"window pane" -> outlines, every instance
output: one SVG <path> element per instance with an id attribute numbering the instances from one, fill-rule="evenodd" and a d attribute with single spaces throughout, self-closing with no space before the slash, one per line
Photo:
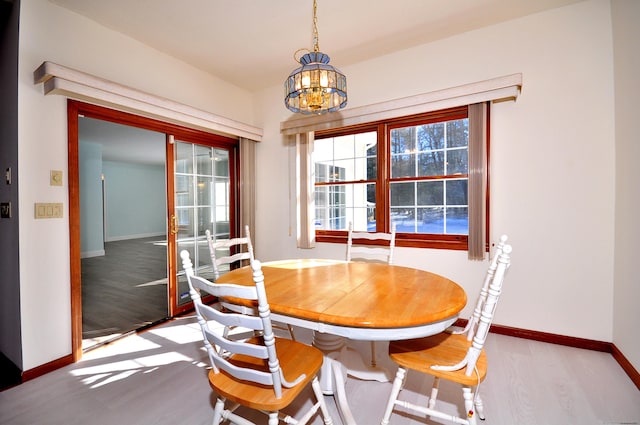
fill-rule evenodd
<path id="1" fill-rule="evenodd" d="M 458 150 L 449 150 L 447 154 L 447 175 L 460 174 L 468 174 L 468 149 L 460 149 Z"/>
<path id="2" fill-rule="evenodd" d="M 426 182 L 417 182 L 417 192 L 418 200 L 417 204 L 423 206 L 440 206 L 444 204 L 444 181 L 428 181 Z"/>
<path id="3" fill-rule="evenodd" d="M 360 157 L 360 161 L 354 158 L 346 160 L 334 160 L 334 171 L 329 181 L 349 181 L 360 180 L 365 178 L 365 174 L 362 174 L 359 176 L 356 175 L 356 167 L 363 173 L 365 166 L 364 168 L 365 159 Z M 360 162 L 361 166 L 357 167 L 358 162 Z"/>
<path id="4" fill-rule="evenodd" d="M 442 149 L 445 147 L 444 142 L 444 123 L 431 123 L 433 124 L 422 125 L 418 127 L 418 149 L 421 151 L 426 151 Z"/>
<path id="5" fill-rule="evenodd" d="M 197 176 L 196 179 L 196 191 L 197 189 L 196 198 L 199 205 L 209 205 L 213 204 L 213 187 L 212 183 L 213 181 L 212 177 L 204 176 Z"/>
<path id="6" fill-rule="evenodd" d="M 457 147 L 468 146 L 468 119 L 461 119 L 447 122 L 447 147 Z"/>
<path id="7" fill-rule="evenodd" d="M 185 144 L 181 143 L 176 146 L 175 172 L 178 173 L 193 174 L 193 150 L 191 144 Z"/>
<path id="8" fill-rule="evenodd" d="M 406 127 L 402 128 L 392 129 L 390 133 L 391 135 L 391 153 L 393 154 L 415 152 L 416 148 L 415 144 L 416 140 L 416 127 Z"/>
<path id="9" fill-rule="evenodd" d="M 333 159 L 337 160 L 344 159 L 353 158 L 356 153 L 355 135 L 348 135 L 334 138 L 333 143 L 333 150 L 334 152 Z M 360 156 L 364 156 L 363 152 Z"/>
<path id="10" fill-rule="evenodd" d="M 468 207 L 452 207 L 446 209 L 446 234 L 468 234 Z"/>
<path id="11" fill-rule="evenodd" d="M 420 233 L 427 233 L 440 234 L 444 233 L 444 208 L 440 207 L 435 207 L 433 208 L 423 208 L 419 209 L 421 214 L 421 218 Z"/>
<path id="12" fill-rule="evenodd" d="M 425 153 L 419 153 L 418 158 L 419 167 L 418 176 L 441 176 L 445 174 L 444 167 L 445 169 L 445 158 L 444 151 L 433 151 Z"/>
<path id="13" fill-rule="evenodd" d="M 194 145 L 195 152 L 196 168 L 197 168 L 196 173 L 202 175 L 206 175 L 210 176 L 212 173 L 212 148 L 206 146 Z"/>
<path id="14" fill-rule="evenodd" d="M 367 159 L 367 170 L 366 175 L 367 180 L 375 180 L 377 177 L 377 157 L 374 153 L 373 155 L 368 154 Z M 371 150 L 370 148 L 369 151 Z"/>
<path id="15" fill-rule="evenodd" d="M 404 127 L 390 130 L 391 146 L 391 177 L 414 177 L 416 174 L 416 158 L 415 154 L 416 150 L 416 131 L 415 127 Z"/>
<path id="16" fill-rule="evenodd" d="M 390 191 L 391 207 L 400 206 L 415 206 L 415 194 L 416 182 L 403 182 L 401 183 L 390 183 Z"/>
<path id="17" fill-rule="evenodd" d="M 213 149 L 212 155 L 213 169 L 213 176 L 220 176 L 229 177 L 229 151 L 217 149 Z"/>
<path id="18" fill-rule="evenodd" d="M 175 187 L 176 197 L 179 201 L 179 205 L 193 205 L 194 201 L 193 184 L 193 177 L 186 175 L 176 175 L 175 182 Z"/>
<path id="19" fill-rule="evenodd" d="M 412 208 L 391 208 L 391 212 L 390 217 L 392 224 L 396 224 L 396 232 L 405 232 L 416 233 L 415 212 L 415 208 L 411 207 Z"/>
<path id="20" fill-rule="evenodd" d="M 347 230 L 349 221 L 353 223 L 356 230 L 375 230 L 375 184 L 371 183 L 359 184 L 315 186 L 315 226 L 317 230 Z M 367 201 L 373 195 L 373 202 Z"/>
<path id="21" fill-rule="evenodd" d="M 462 180 L 450 180 L 446 182 L 446 205 L 459 205 L 466 206 L 468 202 L 467 190 L 468 186 L 468 182 L 467 178 Z"/>
<path id="22" fill-rule="evenodd" d="M 401 154 L 392 154 L 391 159 L 391 175 L 393 178 L 408 177 L 416 177 L 416 155 L 412 153 L 407 154 L 403 153 Z"/>

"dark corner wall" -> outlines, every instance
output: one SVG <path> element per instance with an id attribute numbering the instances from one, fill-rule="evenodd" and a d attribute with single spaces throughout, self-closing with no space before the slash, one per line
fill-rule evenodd
<path id="1" fill-rule="evenodd" d="M 18 56 L 20 0 L 0 0 L 0 94 L 0 168 L 0 389 L 7 384 L 6 380 L 19 382 L 23 365 L 22 356 L 19 263 L 18 180 Z"/>

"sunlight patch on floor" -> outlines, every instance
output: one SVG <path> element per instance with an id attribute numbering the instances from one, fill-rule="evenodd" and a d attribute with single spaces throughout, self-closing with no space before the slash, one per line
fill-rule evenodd
<path id="1" fill-rule="evenodd" d="M 164 353 L 127 360 L 107 363 L 99 365 L 76 369 L 70 372 L 71 375 L 77 377 L 83 377 L 82 382 L 90 386 L 90 388 L 96 388 L 125 379 L 139 372 L 147 372 L 155 370 L 159 367 L 179 362 L 185 362 L 194 363 L 193 359 L 178 352 L 172 351 L 173 352 Z"/>
<path id="2" fill-rule="evenodd" d="M 161 337 L 178 344 L 182 344 L 191 343 L 202 340 L 202 332 L 197 322 L 182 325 L 166 327 L 160 327 L 148 330 L 147 332 Z"/>
<path id="3" fill-rule="evenodd" d="M 130 335 L 120 340 L 112 343 L 95 349 L 88 352 L 83 355 L 82 361 L 92 360 L 110 357 L 112 356 L 140 352 L 160 348 L 160 345 L 147 339 L 140 335 Z"/>

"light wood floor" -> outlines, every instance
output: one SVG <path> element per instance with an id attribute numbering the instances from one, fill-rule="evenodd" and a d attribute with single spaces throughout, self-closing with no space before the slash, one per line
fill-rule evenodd
<path id="1" fill-rule="evenodd" d="M 211 392 L 206 379 L 207 357 L 201 346 L 201 333 L 193 317 L 180 318 L 89 352 L 81 361 L 0 393 L 0 424 L 25 425 L 132 424 L 211 424 Z M 491 334 L 486 345 L 490 364 L 488 376 L 481 389 L 485 405 L 486 425 L 587 425 L 640 424 L 640 392 L 616 362 L 609 354 Z M 367 382 L 349 378 L 347 382 L 347 395 L 359 425 L 379 424 L 391 383 Z M 405 393 L 411 399 L 424 400 L 422 393 L 431 384 L 417 375 L 410 375 Z M 458 389 L 442 383 L 440 395 L 449 410 L 462 409 Z M 394 412 L 391 423 L 395 425 L 432 424 L 441 423 Z M 342 424 L 331 398 L 327 397 L 337 425 Z M 303 340 L 310 340 L 310 334 L 300 329 L 296 335 Z M 367 345 L 355 344 L 366 352 Z M 313 424 L 322 424 L 317 417 Z"/>

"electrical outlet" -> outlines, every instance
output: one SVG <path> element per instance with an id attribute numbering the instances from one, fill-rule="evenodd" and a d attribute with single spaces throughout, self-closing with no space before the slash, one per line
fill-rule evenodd
<path id="1" fill-rule="evenodd" d="M 11 203 L 9 202 L 3 203 L 5 202 L 1 203 L 0 204 L 0 218 L 11 218 Z"/>

